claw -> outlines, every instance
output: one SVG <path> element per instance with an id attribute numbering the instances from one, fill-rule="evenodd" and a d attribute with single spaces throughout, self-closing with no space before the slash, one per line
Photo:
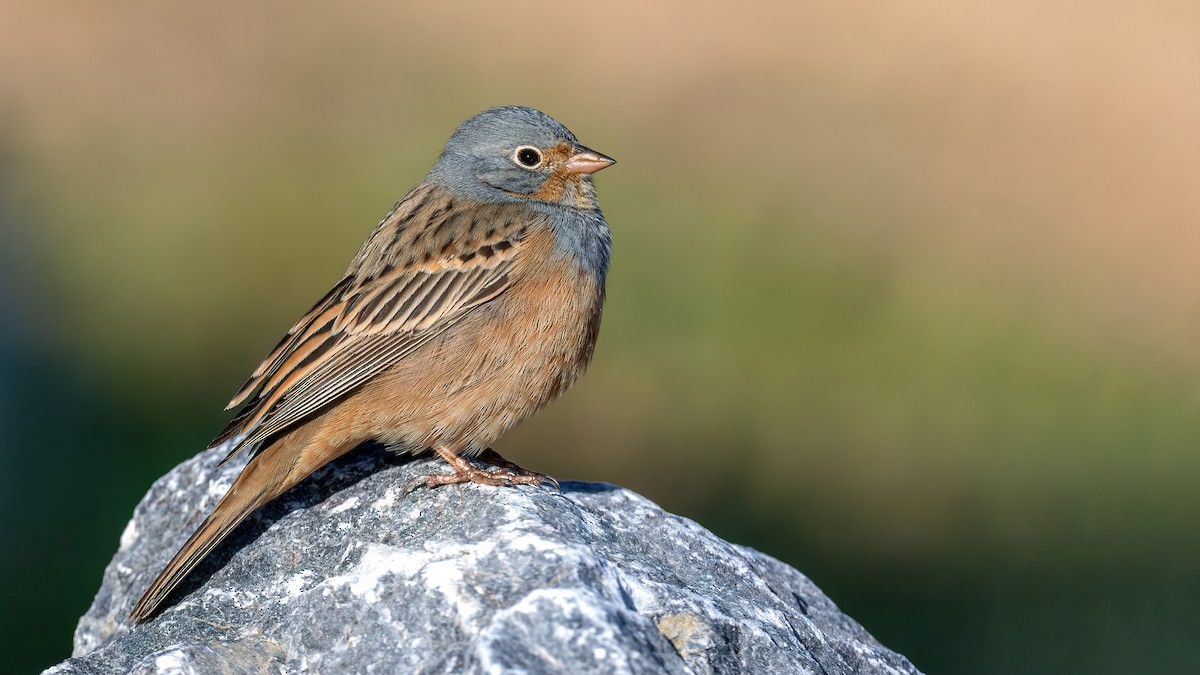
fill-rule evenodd
<path id="1" fill-rule="evenodd" d="M 428 480 L 429 476 L 421 475 L 413 478 L 406 482 L 401 492 L 401 498 L 406 497 L 412 492 L 418 488 L 423 487 L 428 487 Z"/>

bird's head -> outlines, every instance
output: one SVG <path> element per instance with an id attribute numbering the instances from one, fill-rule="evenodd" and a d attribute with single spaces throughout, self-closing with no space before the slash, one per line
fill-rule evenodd
<path id="1" fill-rule="evenodd" d="M 597 201 L 590 174 L 614 164 L 615 160 L 581 145 L 569 130 L 549 116 L 532 108 L 517 106 L 505 106 L 486 110 L 462 123 L 448 141 L 441 156 L 431 172 L 431 177 L 455 194 L 488 202 L 534 201 L 581 209 L 597 209 Z"/>

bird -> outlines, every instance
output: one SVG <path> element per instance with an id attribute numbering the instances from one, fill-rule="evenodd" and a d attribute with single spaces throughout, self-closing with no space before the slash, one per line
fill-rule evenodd
<path id="1" fill-rule="evenodd" d="M 358 250 L 343 277 L 293 325 L 225 407 L 243 406 L 209 447 L 229 446 L 224 462 L 246 451 L 251 457 L 222 499 L 145 591 L 129 614 L 135 624 L 149 620 L 183 579 L 246 517 L 326 464 L 369 440 L 398 453 L 415 455 L 433 450 L 453 471 L 416 477 L 404 490 L 469 482 L 498 486 L 558 484 L 552 479 L 510 463 L 489 447 L 505 431 L 550 403 L 579 378 L 592 358 L 599 331 L 613 236 L 598 204 L 593 175 L 616 161 L 581 144 L 567 128 L 540 110 L 522 106 L 500 106 L 483 111 L 459 125 L 426 176 L 394 205 Z M 494 468 L 477 468 L 467 458 L 477 458 Z"/>

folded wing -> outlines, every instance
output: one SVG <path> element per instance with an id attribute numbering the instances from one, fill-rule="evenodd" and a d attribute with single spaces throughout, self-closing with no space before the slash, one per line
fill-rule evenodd
<path id="1" fill-rule="evenodd" d="M 381 273 L 369 279 L 347 276 L 309 310 L 266 358 L 229 403 L 230 407 L 250 401 L 212 443 L 212 447 L 240 437 L 226 459 L 291 427 L 380 373 L 468 315 L 470 311 L 502 295 L 512 284 L 512 267 L 523 246 L 525 229 L 507 228 L 508 232 L 489 229 L 490 239 L 439 249 L 436 258 L 398 267 L 385 267 Z"/>

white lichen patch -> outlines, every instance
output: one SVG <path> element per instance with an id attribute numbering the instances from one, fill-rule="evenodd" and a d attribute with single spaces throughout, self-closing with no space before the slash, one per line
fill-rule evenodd
<path id="1" fill-rule="evenodd" d="M 387 585 L 406 581 L 414 581 L 441 595 L 446 606 L 455 608 L 460 625 L 471 626 L 483 609 L 463 579 L 463 570 L 472 568 L 479 559 L 490 554 L 496 546 L 492 541 L 476 545 L 444 547 L 436 550 L 412 550 L 372 543 L 368 545 L 360 561 L 346 574 L 329 578 L 320 585 L 326 593 L 333 588 L 348 587 L 351 593 L 368 603 L 376 604 Z"/>
<path id="2" fill-rule="evenodd" d="M 305 569 L 289 578 L 285 584 L 285 588 L 289 596 L 293 598 L 298 597 L 305 589 L 305 587 L 316 574 L 311 570 Z"/>
<path id="3" fill-rule="evenodd" d="M 232 484 L 232 480 L 226 480 L 218 478 L 208 482 L 205 498 L 207 500 L 219 499 L 225 496 Z"/>
<path id="4" fill-rule="evenodd" d="M 421 552 L 416 553 L 403 549 L 370 542 L 357 565 L 346 574 L 330 577 L 320 585 L 332 588 L 347 586 L 353 594 L 369 603 L 378 601 L 378 592 L 381 581 L 385 576 L 393 575 L 411 579 L 426 561 L 428 555 Z"/>
<path id="5" fill-rule="evenodd" d="M 526 532 L 512 537 L 503 539 L 503 548 L 508 551 L 519 552 L 531 551 L 538 553 L 554 552 L 559 554 L 563 554 L 573 547 L 564 547 L 561 542 L 550 540 L 543 536 Z"/>
<path id="6" fill-rule="evenodd" d="M 250 594 L 243 592 L 230 591 L 215 587 L 210 587 L 205 590 L 203 595 L 206 602 L 217 604 L 225 604 L 242 607 L 251 605 L 254 601 Z M 178 607 L 185 607 L 187 603 L 182 603 Z"/>
<path id="7" fill-rule="evenodd" d="M 119 544 L 119 549 L 126 549 L 133 545 L 138 536 L 137 519 L 131 519 L 127 524 L 120 537 Z"/>
<path id="8" fill-rule="evenodd" d="M 161 653 L 155 656 L 153 661 L 156 675 L 186 675 L 194 672 L 194 669 L 190 667 L 185 661 L 185 655 L 179 650 L 176 649 Z"/>
<path id="9" fill-rule="evenodd" d="M 352 496 L 336 506 L 332 507 L 329 511 L 330 514 L 338 514 L 356 507 L 359 503 L 359 496 Z"/>
<path id="10" fill-rule="evenodd" d="M 625 573 L 619 569 L 615 569 L 615 585 L 619 585 L 629 597 L 633 606 L 640 612 L 652 614 L 657 612 L 660 607 L 660 598 L 670 596 L 670 589 L 664 589 L 640 576 Z"/>
<path id="11" fill-rule="evenodd" d="M 622 634 L 610 614 L 623 611 L 614 604 L 583 588 L 566 589 L 544 588 L 531 592 L 511 607 L 494 613 L 487 625 L 483 627 L 476 649 L 476 654 L 484 672 L 493 673 L 510 672 L 508 646 L 513 630 L 534 621 L 550 627 L 549 642 L 538 654 L 542 667 L 555 672 L 569 672 L 576 656 L 585 654 L 595 660 L 590 666 L 602 666 L 603 673 L 632 673 L 628 650 L 622 648 Z"/>
<path id="12" fill-rule="evenodd" d="M 399 493 L 399 489 L 393 485 L 387 489 L 382 497 L 373 502 L 370 508 L 375 512 L 380 513 L 392 510 L 396 503 Z"/>

